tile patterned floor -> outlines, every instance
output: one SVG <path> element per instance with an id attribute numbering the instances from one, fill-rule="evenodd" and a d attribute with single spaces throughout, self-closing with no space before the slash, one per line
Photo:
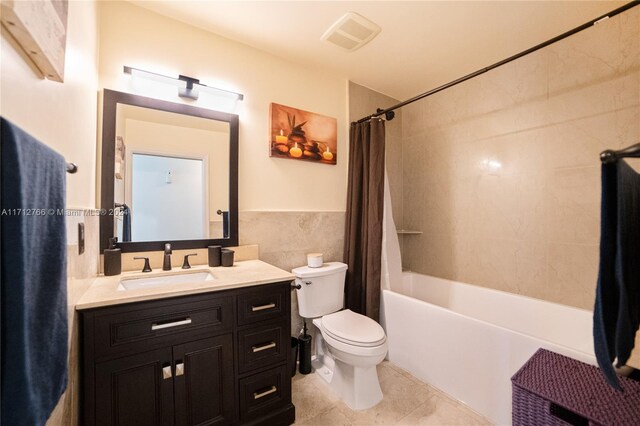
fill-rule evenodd
<path id="1" fill-rule="evenodd" d="M 475 413 L 465 406 L 441 392 L 421 382 L 408 373 L 385 360 L 378 367 L 378 374 L 384 398 L 378 405 L 362 412 L 352 410 L 334 396 L 326 383 L 315 374 L 303 375 L 298 373 L 293 379 L 293 402 L 296 408 L 296 425 L 340 426 L 363 425 L 459 425 L 464 426 L 491 425 L 490 421 Z"/>

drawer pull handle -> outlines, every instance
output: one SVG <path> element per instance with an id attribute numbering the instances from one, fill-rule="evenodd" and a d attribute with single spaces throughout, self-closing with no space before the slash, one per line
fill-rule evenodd
<path id="1" fill-rule="evenodd" d="M 162 368 L 163 379 L 170 379 L 172 376 L 171 365 L 170 365 Z"/>
<path id="2" fill-rule="evenodd" d="M 268 304 L 256 306 L 254 304 L 251 309 L 252 311 L 253 312 L 260 311 L 268 309 L 271 309 L 276 307 L 276 304 L 274 303 L 270 303 Z"/>
<path id="3" fill-rule="evenodd" d="M 272 342 L 266 344 L 261 346 L 252 346 L 252 352 L 254 353 L 269 349 L 276 347 L 276 343 L 272 341 Z"/>
<path id="4" fill-rule="evenodd" d="M 184 363 L 180 362 L 181 363 L 177 363 L 175 367 L 175 375 L 176 377 L 181 376 L 184 374 Z"/>
<path id="5" fill-rule="evenodd" d="M 275 386 L 271 386 L 271 388 L 263 392 L 257 393 L 259 392 L 254 392 L 253 397 L 254 395 L 254 400 L 256 400 L 276 392 L 277 391 L 277 387 Z"/>
<path id="6" fill-rule="evenodd" d="M 186 318 L 184 319 L 172 322 L 162 323 L 156 323 L 152 324 L 151 329 L 153 331 L 168 328 L 174 327 L 178 326 L 191 324 L 192 322 L 191 318 Z"/>

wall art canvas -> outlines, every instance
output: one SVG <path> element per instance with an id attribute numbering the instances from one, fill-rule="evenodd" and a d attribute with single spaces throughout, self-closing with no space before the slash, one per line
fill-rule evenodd
<path id="1" fill-rule="evenodd" d="M 337 120 L 334 118 L 274 103 L 270 104 L 270 153 L 271 157 L 299 160 L 335 165 L 337 161 Z"/>

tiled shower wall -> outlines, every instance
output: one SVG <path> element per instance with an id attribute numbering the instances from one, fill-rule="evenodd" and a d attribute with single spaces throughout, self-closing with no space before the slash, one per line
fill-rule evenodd
<path id="1" fill-rule="evenodd" d="M 403 108 L 403 228 L 423 231 L 422 235 L 404 237 L 404 266 L 418 272 L 588 309 L 592 309 L 597 275 L 599 234 L 600 172 L 599 152 L 608 148 L 617 149 L 640 142 L 640 8 L 634 8 L 571 37 L 490 72 Z"/>

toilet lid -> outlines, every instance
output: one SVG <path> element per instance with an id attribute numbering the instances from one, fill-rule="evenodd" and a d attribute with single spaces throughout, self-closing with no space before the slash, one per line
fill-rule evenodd
<path id="1" fill-rule="evenodd" d="M 327 262 L 329 263 L 324 263 L 319 267 L 315 267 L 303 266 L 296 268 L 292 269 L 292 273 L 297 277 L 302 279 L 328 275 L 346 270 L 348 265 L 340 262 Z"/>
<path id="2" fill-rule="evenodd" d="M 356 346 L 377 346 L 385 342 L 386 336 L 382 327 L 372 319 L 360 314 L 355 313 L 347 309 L 322 317 L 322 330 L 337 340 Z"/>

